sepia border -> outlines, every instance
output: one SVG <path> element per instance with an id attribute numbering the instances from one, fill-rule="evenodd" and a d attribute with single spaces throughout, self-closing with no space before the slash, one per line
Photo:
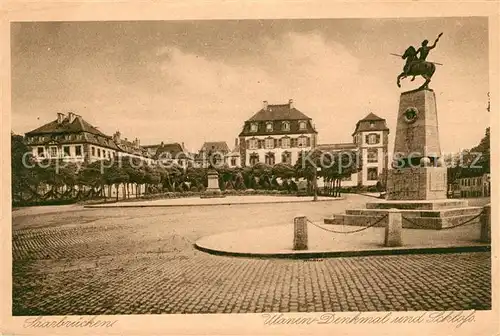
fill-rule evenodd
<path id="1" fill-rule="evenodd" d="M 320 334 L 341 335 L 350 333 L 390 335 L 420 335 L 424 334 L 447 335 L 495 335 L 499 335 L 498 276 L 499 194 L 500 179 L 497 173 L 499 165 L 500 88 L 499 69 L 500 65 L 499 52 L 499 1 L 392 1 L 378 2 L 356 1 L 343 2 L 329 1 L 272 1 L 226 1 L 222 0 L 202 1 L 144 1 L 109 3 L 95 1 L 81 2 L 51 2 L 43 1 L 22 1 L 0 4 L 1 24 L 1 86 L 0 101 L 2 105 L 1 114 L 2 136 L 1 147 L 2 161 L 0 185 L 2 200 L 0 210 L 1 223 L 0 228 L 1 249 L 0 270 L 0 335 L 61 334 L 163 334 L 210 334 L 231 335 Z M 491 165 L 495 170 L 492 174 L 492 237 L 492 311 L 475 311 L 475 321 L 459 326 L 443 323 L 353 325 L 264 325 L 262 314 L 151 315 L 100 316 L 103 320 L 116 321 L 111 328 L 26 328 L 26 317 L 12 317 L 12 281 L 10 171 L 10 66 L 10 21 L 85 21 L 223 19 L 329 18 L 426 17 L 438 17 L 443 16 L 489 16 L 489 46 L 491 109 Z M 352 313 L 334 313 L 339 316 L 352 316 Z M 367 316 L 380 316 L 380 313 L 363 313 Z M 288 314 L 301 316 L 306 313 Z M 419 312 L 408 312 L 417 316 Z"/>

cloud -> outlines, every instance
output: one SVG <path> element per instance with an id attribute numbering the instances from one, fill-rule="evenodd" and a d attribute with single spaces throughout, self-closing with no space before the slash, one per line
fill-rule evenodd
<path id="1" fill-rule="evenodd" d="M 211 59 L 195 54 L 186 52 L 174 46 L 165 46 L 157 50 L 158 66 L 165 88 L 163 99 L 169 102 L 169 107 L 179 113 L 173 122 L 175 126 L 171 134 L 177 133 L 176 138 L 185 138 L 187 142 L 196 148 L 201 146 L 200 138 L 207 140 L 230 140 L 238 135 L 244 121 L 258 111 L 264 99 L 271 103 L 286 103 L 290 97 L 294 99 L 297 107 L 313 119 L 324 141 L 350 141 L 356 121 L 368 114 L 369 101 L 374 101 L 374 105 L 384 95 L 380 90 L 381 80 L 360 73 L 360 60 L 354 56 L 341 44 L 325 40 L 320 34 L 314 33 L 305 34 L 289 33 L 277 39 L 263 39 L 262 54 L 252 59 L 246 58 L 244 63 L 237 60 Z M 183 123 L 194 128 L 193 132 L 187 134 L 176 131 L 182 129 Z"/>

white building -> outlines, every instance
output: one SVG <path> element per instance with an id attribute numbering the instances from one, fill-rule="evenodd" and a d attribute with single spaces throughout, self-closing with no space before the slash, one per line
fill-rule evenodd
<path id="1" fill-rule="evenodd" d="M 317 133 L 312 123 L 312 119 L 294 107 L 293 100 L 290 99 L 288 104 L 271 105 L 264 101 L 262 109 L 256 113 L 244 123 L 243 129 L 239 135 L 239 146 L 241 162 L 241 166 L 251 166 L 259 162 L 261 162 L 271 165 L 282 162 L 294 165 L 299 157 L 299 152 L 303 151 L 307 151 L 315 147 L 317 139 Z"/>

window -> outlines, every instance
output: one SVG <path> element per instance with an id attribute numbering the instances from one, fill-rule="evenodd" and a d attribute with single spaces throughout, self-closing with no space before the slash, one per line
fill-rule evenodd
<path id="1" fill-rule="evenodd" d="M 290 148 L 290 138 L 286 137 L 285 137 L 281 139 L 281 147 L 284 148 Z"/>
<path id="2" fill-rule="evenodd" d="M 37 147 L 37 155 L 40 156 L 44 156 L 44 147 Z"/>
<path id="3" fill-rule="evenodd" d="M 282 131 L 290 131 L 290 123 L 288 122 L 282 122 Z"/>
<path id="4" fill-rule="evenodd" d="M 378 180 L 378 168 L 376 167 L 372 167 L 367 169 L 367 180 L 371 181 L 375 181 Z"/>
<path id="5" fill-rule="evenodd" d="M 97 157 L 101 157 L 101 150 L 99 147 L 97 150 Z"/>
<path id="6" fill-rule="evenodd" d="M 375 127 L 375 123 L 374 122 L 370 122 L 370 128 L 374 128 Z"/>
<path id="7" fill-rule="evenodd" d="M 91 147 L 91 150 L 92 156 L 95 156 L 95 147 Z"/>
<path id="8" fill-rule="evenodd" d="M 307 147 L 308 139 L 307 137 L 302 137 L 298 138 L 298 147 Z"/>
<path id="9" fill-rule="evenodd" d="M 282 163 L 291 164 L 291 152 L 288 152 L 286 151 L 282 153 Z"/>
<path id="10" fill-rule="evenodd" d="M 251 132 L 257 132 L 258 130 L 258 124 L 256 123 L 252 123 L 250 127 Z"/>
<path id="11" fill-rule="evenodd" d="M 68 146 L 63 146 L 63 150 L 64 156 L 70 156 L 70 147 Z"/>
<path id="12" fill-rule="evenodd" d="M 306 129 L 306 125 L 307 126 L 305 121 L 300 121 L 299 124 L 299 128 L 300 130 L 304 130 Z"/>
<path id="13" fill-rule="evenodd" d="M 273 149 L 274 147 L 274 139 L 270 138 L 266 139 L 265 140 L 265 148 L 268 149 Z"/>
<path id="14" fill-rule="evenodd" d="M 231 164 L 232 166 L 236 166 L 236 158 L 231 158 Z"/>
<path id="15" fill-rule="evenodd" d="M 65 140 L 70 140 L 71 138 L 72 137 L 68 134 L 64 135 L 64 137 Z"/>
<path id="16" fill-rule="evenodd" d="M 249 149 L 257 149 L 258 147 L 258 141 L 260 140 L 256 139 L 250 139 L 249 142 Z"/>
<path id="17" fill-rule="evenodd" d="M 370 148 L 367 152 L 367 162 L 370 163 L 377 163 L 378 161 L 378 151 L 379 150 Z"/>
<path id="18" fill-rule="evenodd" d="M 259 162 L 259 157 L 257 153 L 252 153 L 250 156 L 250 165 L 254 165 Z"/>
<path id="19" fill-rule="evenodd" d="M 267 122 L 266 125 L 266 131 L 268 132 L 272 132 L 273 130 L 273 123 L 271 122 Z"/>
<path id="20" fill-rule="evenodd" d="M 378 134 L 372 133 L 367 135 L 366 134 L 365 141 L 368 144 L 376 144 L 380 142 L 380 135 Z"/>
<path id="21" fill-rule="evenodd" d="M 50 147 L 50 151 L 51 157 L 57 157 L 57 147 Z"/>
<path id="22" fill-rule="evenodd" d="M 265 159 L 265 163 L 269 165 L 274 165 L 275 163 L 275 154 L 271 152 L 270 152 L 266 154 Z"/>
<path id="23" fill-rule="evenodd" d="M 78 156 L 82 156 L 82 146 L 78 145 L 79 146 L 75 146 L 75 155 Z"/>

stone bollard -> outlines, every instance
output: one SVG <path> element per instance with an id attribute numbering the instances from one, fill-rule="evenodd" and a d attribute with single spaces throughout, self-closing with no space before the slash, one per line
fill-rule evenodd
<path id="1" fill-rule="evenodd" d="M 308 245 L 307 222 L 307 217 L 305 216 L 299 216 L 294 218 L 294 234 L 293 249 L 296 250 L 306 250 L 308 249 Z"/>
<path id="2" fill-rule="evenodd" d="M 391 247 L 402 246 L 402 217 L 401 213 L 396 209 L 389 209 L 387 213 L 388 215 L 387 224 L 385 228 L 385 240 L 384 245 L 387 247 Z"/>
<path id="3" fill-rule="evenodd" d="M 491 243 L 491 204 L 488 204 L 484 206 L 484 214 L 480 217 L 481 229 L 480 237 L 480 241 L 486 243 Z"/>

